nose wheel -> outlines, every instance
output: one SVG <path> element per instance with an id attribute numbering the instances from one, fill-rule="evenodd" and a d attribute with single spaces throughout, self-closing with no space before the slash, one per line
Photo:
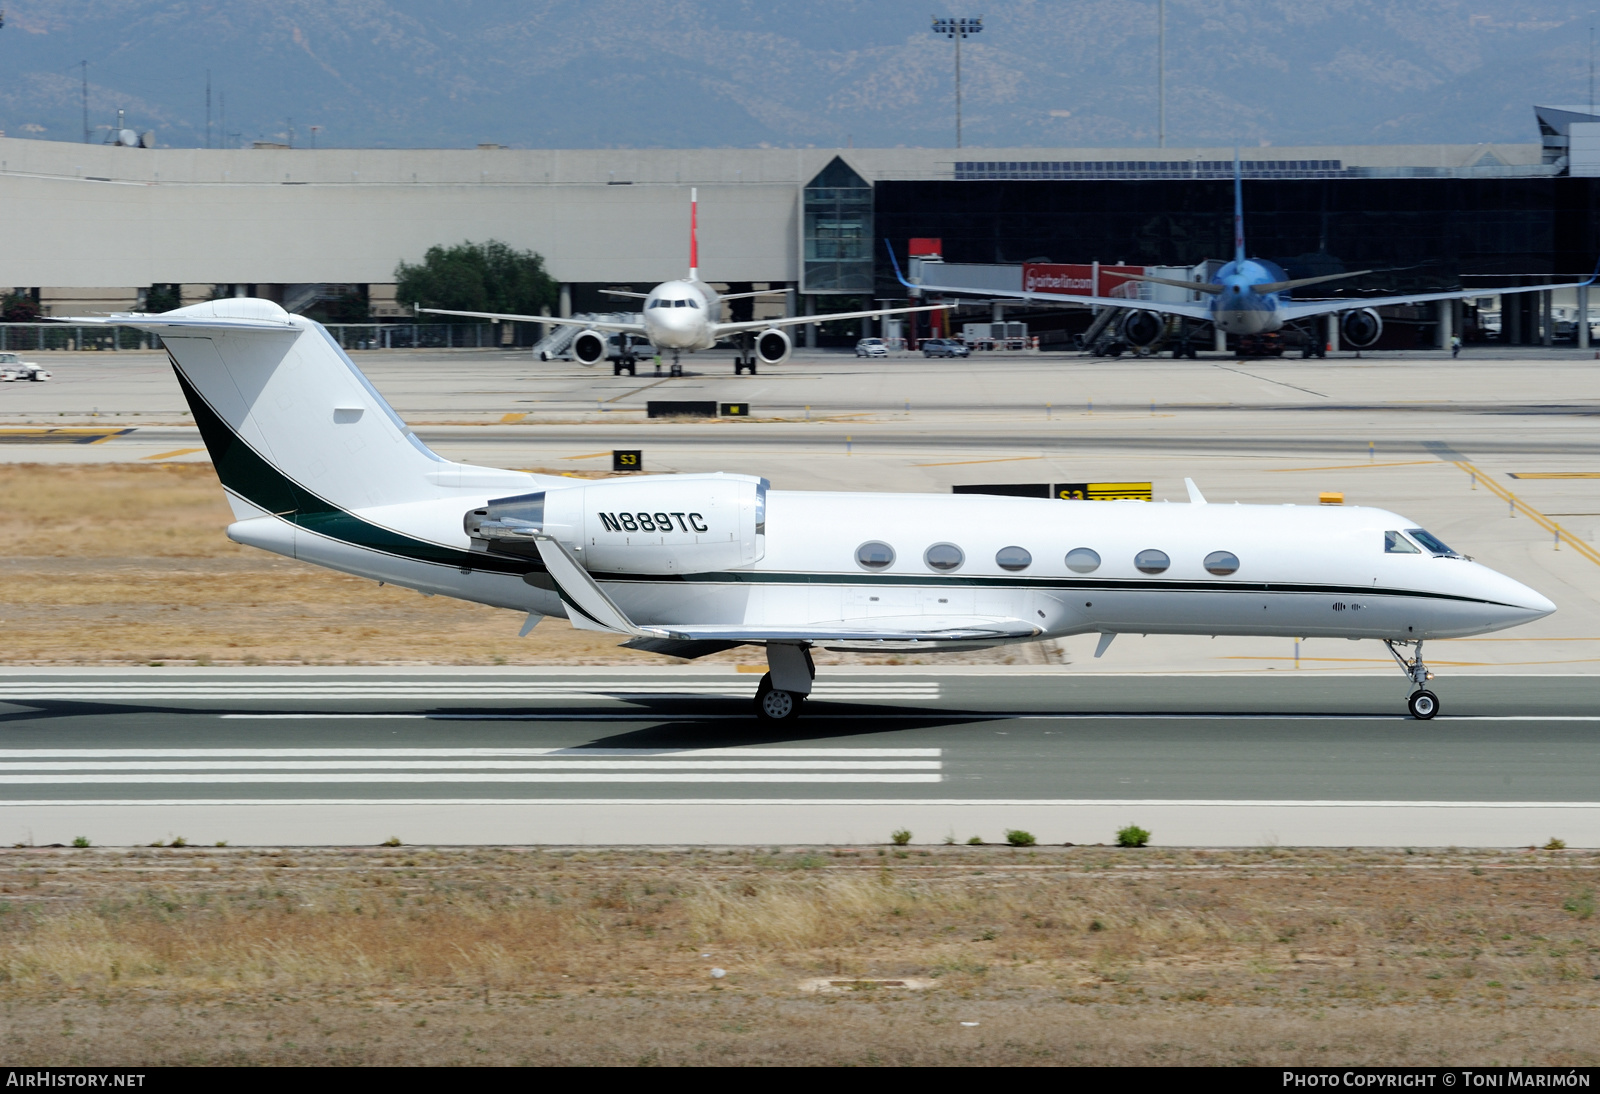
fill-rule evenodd
<path id="1" fill-rule="evenodd" d="M 1439 703 L 1436 695 L 1429 690 L 1423 689 L 1412 694 L 1407 701 L 1408 710 L 1414 718 L 1421 720 L 1428 720 L 1433 718 L 1439 710 Z"/>
<path id="2" fill-rule="evenodd" d="M 1440 708 L 1438 696 L 1424 686 L 1434 677 L 1423 662 L 1421 639 L 1414 643 L 1414 656 L 1409 659 L 1397 648 L 1412 644 L 1401 640 L 1384 640 L 1386 646 L 1403 673 L 1409 678 L 1416 688 L 1407 701 L 1408 712 L 1417 720 L 1430 720 L 1436 716 Z"/>

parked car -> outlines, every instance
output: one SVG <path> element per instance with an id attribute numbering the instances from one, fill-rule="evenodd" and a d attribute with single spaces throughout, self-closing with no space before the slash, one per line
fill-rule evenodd
<path id="1" fill-rule="evenodd" d="M 970 357 L 970 350 L 963 342 L 953 339 L 940 339 L 936 338 L 923 340 L 920 345 L 925 358 L 940 357 Z"/>
<path id="2" fill-rule="evenodd" d="M 887 357 L 889 353 L 888 345 L 881 338 L 871 337 L 859 340 L 855 347 L 856 357 Z"/>
<path id="3" fill-rule="evenodd" d="M 37 382 L 49 380 L 52 374 L 35 363 L 22 361 L 18 354 L 7 352 L 0 352 L 0 381 L 7 382 L 24 380 Z"/>

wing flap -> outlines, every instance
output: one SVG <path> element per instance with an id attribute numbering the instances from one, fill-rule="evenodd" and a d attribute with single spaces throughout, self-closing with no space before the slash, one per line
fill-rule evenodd
<path id="1" fill-rule="evenodd" d="M 1024 620 L 986 617 L 931 618 L 928 624 L 910 625 L 904 620 L 846 620 L 830 623 L 787 627 L 759 624 L 668 626 L 653 628 L 679 640 L 755 641 L 879 641 L 936 643 L 1036 637 L 1040 631 Z"/>
<path id="2" fill-rule="evenodd" d="M 642 323 L 625 323 L 598 321 L 576 318 L 468 311 L 457 311 L 440 309 L 416 308 L 417 312 L 424 313 L 517 322 L 537 323 L 579 327 L 599 331 L 644 334 L 646 329 Z"/>
<path id="3" fill-rule="evenodd" d="M 720 339 L 730 334 L 781 327 L 863 318 L 877 318 L 881 316 L 951 309 L 954 304 L 938 304 L 912 307 L 876 309 L 851 312 L 788 317 L 769 320 L 741 322 L 719 323 L 714 326 L 714 335 Z"/>

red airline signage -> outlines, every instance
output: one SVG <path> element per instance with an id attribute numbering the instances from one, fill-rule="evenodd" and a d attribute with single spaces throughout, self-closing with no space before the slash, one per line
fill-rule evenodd
<path id="1" fill-rule="evenodd" d="M 1128 275 L 1144 275 L 1149 271 L 1144 267 L 1082 264 L 1058 264 L 1028 263 L 1023 265 L 1023 291 L 1030 292 L 1090 296 L 1108 296 L 1116 286 L 1128 283 Z M 1099 286 L 1094 285 L 1096 272 L 1098 273 Z"/>

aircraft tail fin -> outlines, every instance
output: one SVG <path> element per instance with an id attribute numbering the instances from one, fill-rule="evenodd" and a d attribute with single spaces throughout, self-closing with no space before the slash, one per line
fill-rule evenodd
<path id="1" fill-rule="evenodd" d="M 1242 181 L 1242 164 L 1239 150 L 1236 146 L 1234 168 L 1234 261 L 1236 270 L 1246 259 L 1243 222 Z"/>
<path id="2" fill-rule="evenodd" d="M 697 188 L 691 188 L 690 256 L 690 265 L 688 281 L 698 281 L 698 271 L 697 198 Z"/>
<path id="3" fill-rule="evenodd" d="M 341 512 L 448 496 L 465 487 L 514 488 L 530 480 L 527 474 L 472 468 L 446 461 L 424 446 L 320 324 L 286 312 L 274 302 L 247 298 L 216 300 L 157 315 L 119 315 L 71 322 L 135 327 L 153 331 L 162 338 L 199 431 L 239 520 L 274 513 L 306 526 L 339 519 Z M 468 482 L 468 473 L 496 482 Z"/>

